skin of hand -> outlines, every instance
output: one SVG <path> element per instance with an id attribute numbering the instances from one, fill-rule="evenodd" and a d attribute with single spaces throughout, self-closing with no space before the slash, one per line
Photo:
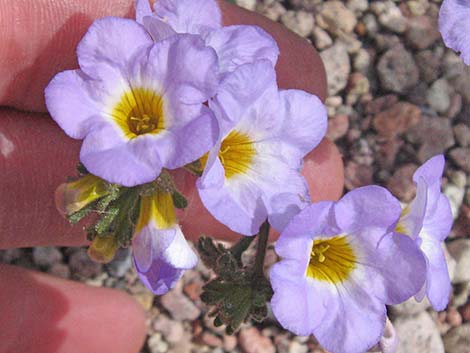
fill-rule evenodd
<path id="1" fill-rule="evenodd" d="M 44 103 L 43 90 L 52 77 L 61 70 L 77 68 L 75 47 L 94 19 L 106 16 L 134 17 L 132 0 L 71 0 L 63 1 L 37 0 L 0 0 L 0 37 L 2 45 L 0 58 L 0 249 L 37 246 L 79 246 L 87 243 L 81 226 L 71 227 L 57 212 L 54 205 L 54 189 L 69 176 L 74 176 L 81 142 L 68 138 L 47 114 Z M 131 353 L 140 351 L 145 335 L 145 313 L 131 297 L 122 292 L 104 288 L 92 288 L 82 284 L 11 266 L 0 265 L 0 352 L 13 353 L 45 352 L 50 353 L 80 353 L 98 352 Z M 326 95 L 326 77 L 323 65 L 317 53 L 309 43 L 281 26 L 258 15 L 221 1 L 224 25 L 247 24 L 261 26 L 277 39 L 281 52 L 276 68 L 280 87 L 301 89 L 317 95 L 323 100 Z M 313 201 L 339 199 L 343 189 L 343 164 L 338 151 L 332 143 L 325 139 L 306 159 L 303 173 L 307 178 Z M 184 233 L 194 241 L 200 233 L 211 234 L 227 240 L 234 240 L 238 237 L 213 219 L 204 209 L 194 190 L 194 178 L 178 172 L 175 176 L 181 189 L 191 202 L 189 209 L 180 215 Z"/>

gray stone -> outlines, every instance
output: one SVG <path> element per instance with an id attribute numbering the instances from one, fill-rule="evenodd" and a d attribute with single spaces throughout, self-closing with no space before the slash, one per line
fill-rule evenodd
<path id="1" fill-rule="evenodd" d="M 239 336 L 239 343 L 244 352 L 249 353 L 275 353 L 276 349 L 273 344 L 269 338 L 262 335 L 261 334 L 258 329 L 254 327 L 249 327 L 251 328 L 241 329 Z"/>
<path id="2" fill-rule="evenodd" d="M 463 99 L 464 100 L 466 104 L 470 104 L 470 68 L 465 66 L 462 69 L 459 74 L 450 79 L 450 83 L 455 90 L 457 92 L 462 95 Z"/>
<path id="3" fill-rule="evenodd" d="M 452 282 L 455 276 L 457 264 L 455 260 L 450 254 L 445 244 L 442 245 L 446 261 L 449 275 L 449 276 Z"/>
<path id="4" fill-rule="evenodd" d="M 182 322 L 169 319 L 166 315 L 160 313 L 155 319 L 153 323 L 153 328 L 156 332 L 160 332 L 168 343 L 176 343 L 180 341 L 183 337 L 184 333 L 184 328 Z"/>
<path id="5" fill-rule="evenodd" d="M 442 58 L 436 55 L 432 50 L 428 50 L 421 51 L 415 56 L 416 62 L 419 68 L 421 78 L 428 83 L 433 82 L 437 80 L 441 72 L 441 62 Z"/>
<path id="6" fill-rule="evenodd" d="M 458 327 L 456 327 L 449 331 L 444 337 L 444 345 L 447 353 L 470 353 L 470 323 L 466 323 Z"/>
<path id="7" fill-rule="evenodd" d="M 60 263 L 54 263 L 49 267 L 48 272 L 50 274 L 54 276 L 66 279 L 70 278 L 71 272 L 70 274 L 70 269 L 66 264 Z"/>
<path id="8" fill-rule="evenodd" d="M 87 278 L 91 278 L 96 276 L 102 272 L 102 264 L 92 261 L 89 257 L 85 248 L 81 248 L 69 255 L 69 261 L 68 261 L 70 269 L 73 275 L 76 275 Z"/>
<path id="9" fill-rule="evenodd" d="M 256 0 L 236 0 L 237 5 L 246 9 L 251 10 L 249 11 L 254 11 L 256 7 Z"/>
<path id="10" fill-rule="evenodd" d="M 463 75 L 465 70 L 465 64 L 455 52 L 448 50 L 443 57 L 443 70 L 445 78 L 450 79 Z"/>
<path id="11" fill-rule="evenodd" d="M 288 353 L 308 353 L 309 349 L 307 345 L 303 343 L 301 343 L 295 340 L 294 340 L 290 342 L 288 346 Z"/>
<path id="12" fill-rule="evenodd" d="M 385 89 L 400 93 L 404 93 L 409 89 L 418 83 L 419 75 L 418 69 L 411 54 L 401 45 L 397 45 L 384 53 L 379 60 L 378 66 L 377 66 L 379 78 L 382 85 Z"/>
<path id="13" fill-rule="evenodd" d="M 327 73 L 328 87 L 328 92 L 330 96 L 335 95 L 345 88 L 347 84 L 350 71 L 350 63 L 347 49 L 342 43 L 336 43 L 336 44 L 320 53 L 322 59 Z"/>
<path id="14" fill-rule="evenodd" d="M 33 249 L 33 260 L 36 265 L 44 267 L 49 267 L 56 263 L 63 261 L 63 256 L 61 252 L 58 248 L 54 247 L 37 247 Z"/>
<path id="15" fill-rule="evenodd" d="M 455 137 L 459 145 L 463 147 L 467 147 L 470 146 L 470 127 L 462 123 L 456 125 L 453 129 Z"/>
<path id="16" fill-rule="evenodd" d="M 440 335 L 435 323 L 427 312 L 423 312 L 413 317 L 408 316 L 404 317 L 399 317 L 394 321 L 394 326 L 399 339 L 397 353 L 444 353 L 444 346 Z"/>
<path id="17" fill-rule="evenodd" d="M 467 173 L 470 173 L 470 147 L 461 147 L 453 149 L 450 153 L 449 152 L 451 158 L 457 165 L 460 168 Z"/>
<path id="18" fill-rule="evenodd" d="M 315 27 L 313 30 L 313 37 L 315 45 L 315 46 L 318 50 L 322 50 L 326 48 L 331 46 L 333 43 L 333 41 L 327 32 L 319 27 Z"/>
<path id="19" fill-rule="evenodd" d="M 362 20 L 366 29 L 367 34 L 372 38 L 375 37 L 378 32 L 379 28 L 379 25 L 374 15 L 369 13 L 364 16 Z"/>
<path id="20" fill-rule="evenodd" d="M 423 163 L 430 158 L 436 155 L 444 152 L 455 144 L 451 123 L 448 119 L 433 117 L 423 116 L 420 123 L 411 129 L 407 134 L 407 138 L 411 143 L 421 144 L 418 153 L 418 157 L 421 163 Z"/>
<path id="21" fill-rule="evenodd" d="M 465 188 L 467 184 L 467 175 L 464 171 L 460 170 L 453 170 L 449 172 L 449 177 L 451 182 L 455 185 L 460 188 Z"/>
<path id="22" fill-rule="evenodd" d="M 22 249 L 8 249 L 4 250 L 0 250 L 0 263 L 10 264 L 23 257 L 24 255 L 24 250 Z"/>
<path id="23" fill-rule="evenodd" d="M 360 72 L 364 74 L 367 74 L 371 66 L 371 61 L 372 59 L 370 53 L 365 49 L 361 48 L 356 54 L 353 60 L 353 67 L 355 71 Z"/>
<path id="24" fill-rule="evenodd" d="M 127 249 L 119 249 L 116 254 L 113 260 L 109 263 L 105 265 L 107 269 L 111 276 L 118 277 L 123 277 L 126 273 L 132 266 L 132 260 L 131 251 L 128 247 Z"/>
<path id="25" fill-rule="evenodd" d="M 356 34 L 354 33 L 348 33 L 346 34 L 342 34 L 338 36 L 338 41 L 346 46 L 349 55 L 350 54 L 354 54 L 358 52 L 362 47 L 362 42 L 358 39 Z"/>
<path id="26" fill-rule="evenodd" d="M 169 344 L 163 340 L 162 334 L 160 333 L 155 333 L 148 338 L 147 343 L 150 353 L 165 353 L 167 352 L 169 348 Z"/>
<path id="27" fill-rule="evenodd" d="M 452 304 L 458 307 L 463 305 L 466 304 L 470 295 L 470 282 L 464 282 L 466 283 L 462 283 L 452 286 L 454 290 Z"/>
<path id="28" fill-rule="evenodd" d="M 465 189 L 462 187 L 457 186 L 451 183 L 448 183 L 444 188 L 444 193 L 447 197 L 449 200 L 454 220 L 458 217 L 460 206 L 461 208 L 465 194 Z"/>
<path id="29" fill-rule="evenodd" d="M 348 0 L 346 5 L 348 9 L 356 13 L 357 14 L 361 14 L 367 10 L 369 5 L 369 4 L 367 0 Z"/>
<path id="30" fill-rule="evenodd" d="M 334 0 L 323 3 L 319 10 L 316 18 L 319 26 L 325 29 L 334 34 L 338 35 L 342 33 L 351 33 L 356 25 L 357 21 L 355 16 L 353 12 L 346 7 L 341 1 Z"/>
<path id="31" fill-rule="evenodd" d="M 441 36 L 438 30 L 437 20 L 433 19 L 428 16 L 418 16 L 410 19 L 406 33 L 406 38 L 411 45 L 417 49 L 424 49 L 429 47 L 437 40 L 441 38 Z"/>
<path id="32" fill-rule="evenodd" d="M 451 242 L 446 246 L 451 256 L 455 259 L 456 263 L 455 273 L 453 277 L 453 283 L 461 283 L 470 281 L 470 239 L 458 239 Z"/>
<path id="33" fill-rule="evenodd" d="M 401 46 L 402 42 L 399 36 L 394 34 L 383 33 L 379 33 L 374 37 L 375 42 L 375 46 L 378 51 L 383 52 L 381 51 L 386 51 L 395 47 L 396 46 Z"/>
<path id="34" fill-rule="evenodd" d="M 283 14 L 285 14 L 287 10 L 284 7 L 280 2 L 275 1 L 273 2 L 263 3 L 257 5 L 257 11 L 261 13 L 273 21 L 277 22 Z"/>
<path id="35" fill-rule="evenodd" d="M 393 32 L 400 33 L 406 32 L 407 24 L 407 20 L 403 15 L 400 10 L 393 2 L 389 1 L 382 1 L 380 2 L 373 2 L 370 7 L 373 12 L 378 16 L 378 20 L 381 25 L 385 28 Z"/>
<path id="36" fill-rule="evenodd" d="M 313 15 L 307 12 L 303 11 L 294 11 L 290 10 L 281 16 L 281 22 L 288 28 L 303 37 L 307 37 L 311 35 L 314 27 L 314 19 Z"/>
<path id="37" fill-rule="evenodd" d="M 430 107 L 439 113 L 443 114 L 449 109 L 450 105 L 450 88 L 446 80 L 442 78 L 435 81 L 431 86 L 428 91 L 426 95 L 426 100 Z"/>
<path id="38" fill-rule="evenodd" d="M 406 3 L 410 11 L 413 16 L 420 16 L 425 14 L 429 8 L 429 4 L 428 0 L 410 0 Z"/>

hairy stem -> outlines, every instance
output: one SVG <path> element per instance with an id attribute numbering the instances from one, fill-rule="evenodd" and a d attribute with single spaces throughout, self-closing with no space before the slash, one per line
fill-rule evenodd
<path id="1" fill-rule="evenodd" d="M 255 275 L 260 277 L 264 277 L 263 268 L 268 240 L 270 226 L 267 220 L 261 227 L 260 231 L 258 234 L 258 239 L 256 256 L 254 268 Z"/>

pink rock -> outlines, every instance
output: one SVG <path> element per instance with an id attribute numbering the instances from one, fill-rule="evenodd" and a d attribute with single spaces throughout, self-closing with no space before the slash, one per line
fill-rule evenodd
<path id="1" fill-rule="evenodd" d="M 464 147 L 460 148 L 456 148 L 451 151 L 450 154 L 451 159 L 457 164 L 457 166 L 467 173 L 470 173 L 470 147 L 462 148 Z"/>
<path id="2" fill-rule="evenodd" d="M 341 114 L 333 117 L 328 120 L 328 126 L 327 137 L 331 139 L 333 141 L 335 141 L 345 136 L 348 131 L 349 125 L 349 118 L 347 115 Z"/>
<path id="3" fill-rule="evenodd" d="M 223 342 L 221 338 L 213 334 L 206 331 L 207 332 L 203 332 L 200 338 L 202 342 L 203 343 L 211 347 L 221 347 L 223 346 Z"/>
<path id="4" fill-rule="evenodd" d="M 420 108 L 410 103 L 404 102 L 398 102 L 388 109 L 380 112 L 374 116 L 373 125 L 374 129 L 383 137 L 391 139 L 405 132 L 412 127 L 417 125 L 421 120 L 421 112 Z"/>
<path id="5" fill-rule="evenodd" d="M 402 201 L 408 203 L 414 198 L 415 194 L 415 187 L 412 179 L 413 175 L 416 170 L 418 166 L 411 164 L 405 164 L 397 169 L 387 183 L 387 188 L 398 198 Z"/>
<path id="6" fill-rule="evenodd" d="M 426 16 L 411 17 L 408 23 L 408 28 L 406 34 L 406 38 L 409 43 L 413 46 L 418 49 L 425 49 L 432 45 L 435 41 L 441 38 L 441 36 L 438 30 L 437 20 Z"/>
<path id="7" fill-rule="evenodd" d="M 447 311 L 446 321 L 448 322 L 450 326 L 455 327 L 460 326 L 462 323 L 462 318 L 458 310 L 454 307 L 449 307 Z"/>
<path id="8" fill-rule="evenodd" d="M 373 180 L 373 166 L 362 165 L 357 163 L 353 161 L 349 161 L 346 165 L 345 172 L 345 185 L 348 190 L 351 190 L 355 188 L 367 185 L 372 184 Z"/>
<path id="9" fill-rule="evenodd" d="M 250 327 L 242 330 L 239 335 L 239 342 L 241 347 L 245 353 L 275 353 L 276 350 L 272 342 L 269 338 L 264 336 L 254 327 Z"/>

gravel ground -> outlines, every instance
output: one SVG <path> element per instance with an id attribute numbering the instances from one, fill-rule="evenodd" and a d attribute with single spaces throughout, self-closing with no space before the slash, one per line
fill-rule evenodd
<path id="1" fill-rule="evenodd" d="M 347 190 L 373 183 L 386 186 L 403 202 L 409 202 L 416 192 L 410 178 L 418 166 L 434 154 L 444 153 L 447 159 L 444 182 L 444 192 L 449 197 L 456 222 L 446 245 L 453 286 L 453 295 L 446 312 L 435 313 L 427 302 L 419 303 L 412 301 L 390 308 L 389 313 L 401 339 L 399 353 L 470 353 L 470 68 L 466 68 L 456 54 L 445 48 L 437 30 L 438 0 L 380 1 L 352 0 L 345 1 L 297 0 L 237 0 L 238 4 L 282 23 L 308 40 L 320 51 L 327 70 L 329 97 L 326 102 L 329 114 L 329 137 L 336 142 L 344 157 Z M 204 281 L 212 275 L 201 264 L 194 270 L 188 271 L 175 289 L 162 297 L 155 297 L 140 284 L 132 268 L 129 251 L 123 250 L 113 262 L 105 266 L 89 261 L 84 248 L 36 248 L 0 251 L 0 262 L 14 264 L 85 282 L 91 285 L 119 288 L 132 294 L 148 312 L 148 338 L 142 353 L 234 352 L 257 353 L 288 353 L 324 352 L 311 337 L 296 337 L 281 329 L 272 318 L 260 325 L 245 325 L 236 336 L 225 336 L 222 330 L 213 326 L 207 315 L 207 309 L 198 298 Z M 277 259 L 270 249 L 267 258 L 268 265 Z"/>

